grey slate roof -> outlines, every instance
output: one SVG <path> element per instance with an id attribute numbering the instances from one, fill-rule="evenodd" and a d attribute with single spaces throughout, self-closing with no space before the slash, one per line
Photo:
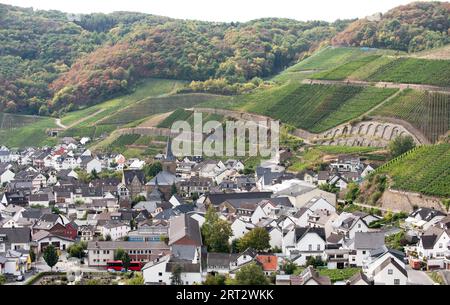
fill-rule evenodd
<path id="1" fill-rule="evenodd" d="M 10 243 L 27 243 L 31 241 L 31 232 L 30 228 L 0 228 L 0 234 L 5 234 L 7 237 L 7 242 Z"/>
<path id="2" fill-rule="evenodd" d="M 385 237 L 383 232 L 356 232 L 355 235 L 355 249 L 369 249 L 367 250 L 377 249 L 381 247 L 385 244 Z"/>
<path id="3" fill-rule="evenodd" d="M 306 234 L 311 233 L 315 233 L 319 235 L 325 242 L 326 240 L 325 229 L 320 227 L 315 228 L 311 227 L 296 227 L 295 230 L 295 241 L 298 241 L 303 238 Z"/>
<path id="4" fill-rule="evenodd" d="M 228 200 L 239 199 L 270 199 L 272 192 L 244 192 L 242 193 L 212 193 L 208 195 L 208 198 L 213 205 L 219 205 L 224 202 Z"/>

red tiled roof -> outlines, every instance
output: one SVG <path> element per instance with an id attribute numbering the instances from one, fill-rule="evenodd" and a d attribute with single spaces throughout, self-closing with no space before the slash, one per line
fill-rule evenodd
<path id="1" fill-rule="evenodd" d="M 278 264 L 277 263 L 277 256 L 271 255 L 257 255 L 256 258 L 257 261 L 261 264 L 264 271 L 276 271 L 277 269 Z"/>

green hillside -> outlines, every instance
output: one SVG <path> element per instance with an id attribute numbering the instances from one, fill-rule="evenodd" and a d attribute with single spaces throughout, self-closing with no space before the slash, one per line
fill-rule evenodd
<path id="1" fill-rule="evenodd" d="M 188 111 L 184 109 L 177 109 L 161 122 L 157 125 L 157 127 L 164 128 L 171 128 L 174 122 L 179 121 L 186 121 L 192 128 L 194 125 L 194 112 L 192 111 Z M 216 114 L 203 113 L 202 118 L 203 124 L 209 121 L 214 121 L 223 122 L 224 120 L 224 116 Z"/>
<path id="2" fill-rule="evenodd" d="M 377 169 L 376 173 L 384 173 L 391 177 L 393 181 L 392 187 L 396 189 L 418 192 L 429 195 L 444 197 L 450 197 L 450 144 L 429 145 L 421 146 L 400 156 Z"/>
<path id="3" fill-rule="evenodd" d="M 450 60 L 435 60 L 411 58 L 403 57 L 382 66 L 374 73 L 366 79 L 370 81 L 383 81 L 405 83 L 426 84 L 450 87 Z"/>
<path id="4" fill-rule="evenodd" d="M 134 104 L 129 107 L 125 108 L 111 116 L 106 118 L 96 124 L 103 125 L 123 125 L 135 122 L 146 118 L 154 114 L 163 113 L 175 110 L 178 108 L 189 108 L 197 105 L 209 100 L 215 100 L 218 104 L 222 100 L 228 98 L 222 96 L 207 94 L 178 94 L 164 97 L 151 98 L 140 101 Z"/>
<path id="5" fill-rule="evenodd" d="M 0 112 L 0 122 L 1 126 L 0 131 L 0 143 L 9 147 L 18 148 L 33 146 L 53 145 L 56 143 L 56 139 L 47 137 L 46 130 L 49 128 L 53 128 L 57 127 L 53 118 L 28 116 L 4 114 Z"/>
<path id="6" fill-rule="evenodd" d="M 439 136 L 446 133 L 450 128 L 450 94 L 431 93 L 409 89 L 406 89 L 397 96 L 390 100 L 374 111 L 369 114 L 371 115 L 383 117 L 391 117 L 401 119 L 410 123 L 418 129 L 432 142 L 438 140 Z"/>
<path id="7" fill-rule="evenodd" d="M 353 119 L 365 113 L 386 99 L 397 91 L 396 89 L 385 89 L 370 87 L 327 85 L 314 85 L 289 83 L 282 86 L 271 89 L 267 91 L 262 91 L 242 96 L 224 105 L 212 102 L 199 105 L 209 107 L 227 108 L 261 114 L 277 119 L 284 123 L 313 132 L 321 132 Z"/>

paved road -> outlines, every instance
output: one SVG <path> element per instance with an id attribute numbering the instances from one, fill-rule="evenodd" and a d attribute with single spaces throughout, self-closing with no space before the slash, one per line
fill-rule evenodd
<path id="1" fill-rule="evenodd" d="M 426 274 L 426 272 L 418 270 L 412 270 L 410 266 L 406 266 L 406 268 L 408 275 L 408 282 L 413 285 L 434 285 L 434 281 Z"/>

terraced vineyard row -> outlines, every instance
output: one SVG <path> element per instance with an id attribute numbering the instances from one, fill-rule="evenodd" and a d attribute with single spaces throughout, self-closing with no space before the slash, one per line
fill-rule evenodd
<path id="1" fill-rule="evenodd" d="M 384 173 L 391 177 L 393 181 L 392 188 L 397 189 L 418 192 L 428 195 L 443 197 L 450 197 L 450 145 L 449 143 L 434 145 L 424 145 L 406 153 L 378 168 L 376 173 Z"/>
<path id="2" fill-rule="evenodd" d="M 318 73 L 310 78 L 317 79 L 340 80 L 343 80 L 359 69 L 380 58 L 382 55 L 372 55 L 370 56 L 366 56 L 352 61 L 344 64 L 333 69 L 319 73 Z"/>
<path id="3" fill-rule="evenodd" d="M 210 100 L 216 100 L 226 99 L 228 98 L 209 94 L 180 94 L 165 97 L 155 98 L 150 98 L 134 104 L 129 107 L 122 110 L 100 122 L 99 124 L 104 124 L 123 125 L 141 120 L 154 114 L 163 113 L 175 110 L 178 108 L 189 108 Z"/>
<path id="4" fill-rule="evenodd" d="M 21 115 L 17 115 L 8 113 L 4 113 L 0 112 L 0 129 L 10 129 L 23 127 L 37 122 L 44 119 L 46 118 L 35 116 Z"/>
<path id="5" fill-rule="evenodd" d="M 441 86 L 450 86 L 450 60 L 432 60 L 412 58 L 399 58 L 381 67 L 366 79 L 370 81 L 382 81 L 402 83 L 406 83 L 427 84 Z"/>
<path id="6" fill-rule="evenodd" d="M 161 122 L 159 123 L 157 127 L 162 128 L 171 128 L 174 122 L 179 121 L 186 121 L 192 128 L 194 125 L 194 112 L 192 111 L 188 111 L 184 109 L 177 109 L 170 115 Z M 202 116 L 202 120 L 203 124 L 209 121 L 217 121 L 221 122 L 225 119 L 222 115 L 216 114 L 203 113 Z"/>
<path id="7" fill-rule="evenodd" d="M 286 70 L 290 72 L 312 70 L 327 70 L 332 69 L 346 63 L 360 59 L 368 56 L 377 55 L 389 55 L 387 54 L 396 55 L 399 51 L 364 48 L 344 47 L 326 47 L 313 55 Z"/>
<path id="8" fill-rule="evenodd" d="M 432 142 L 438 140 L 439 136 L 446 133 L 450 128 L 450 94 L 431 93 L 424 91 L 420 91 L 408 89 L 402 92 L 397 96 L 371 113 L 372 115 L 388 117 L 392 117 L 404 120 L 410 123 L 418 129 Z"/>
<path id="9" fill-rule="evenodd" d="M 314 132 L 321 132 L 357 117 L 366 112 L 393 94 L 397 90 L 374 88 L 370 87 L 366 88 L 355 86 L 312 85 L 311 85 L 298 85 L 297 88 L 279 100 L 274 102 L 271 107 L 263 107 L 261 110 L 254 106 L 251 111 L 263 114 L 299 128 L 305 129 Z"/>

